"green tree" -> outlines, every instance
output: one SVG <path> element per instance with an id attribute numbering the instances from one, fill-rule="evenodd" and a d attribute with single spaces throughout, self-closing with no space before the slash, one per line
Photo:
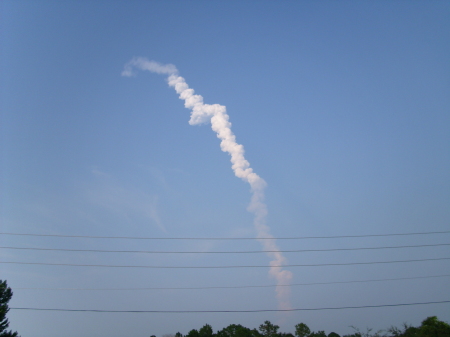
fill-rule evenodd
<path id="1" fill-rule="evenodd" d="M 351 326 L 355 331 L 355 333 L 350 335 L 344 335 L 344 337 L 386 337 L 389 335 L 383 334 L 383 330 L 380 330 L 374 333 L 372 333 L 372 330 L 374 329 L 368 328 L 367 328 L 366 332 L 362 332 L 357 328 L 353 326 Z"/>
<path id="2" fill-rule="evenodd" d="M 450 337 L 450 326 L 448 323 L 441 321 L 435 316 L 432 316 L 425 319 L 422 323 L 418 330 L 417 337 Z"/>
<path id="3" fill-rule="evenodd" d="M 259 326 L 259 329 L 264 337 L 275 337 L 277 336 L 277 332 L 280 326 L 272 324 L 270 321 L 266 320 L 264 323 Z"/>
<path id="4" fill-rule="evenodd" d="M 187 333 L 186 337 L 199 337 L 199 331 L 195 330 L 197 329 L 193 329 L 191 330 L 190 330 L 188 334 Z"/>
<path id="5" fill-rule="evenodd" d="M 330 332 L 332 333 L 328 334 L 328 337 L 340 337 L 340 335 L 334 332 Z"/>
<path id="6" fill-rule="evenodd" d="M 296 325 L 295 326 L 295 335 L 298 337 L 306 337 L 310 335 L 311 331 L 309 327 L 305 324 L 304 323 L 300 323 Z"/>
<path id="7" fill-rule="evenodd" d="M 405 323 L 403 324 L 403 328 L 392 327 L 387 330 L 390 337 L 450 337 L 450 326 L 448 323 L 441 321 L 435 316 L 431 316 L 422 321 L 421 326 L 417 327 L 414 327 Z"/>
<path id="8" fill-rule="evenodd" d="M 416 337 L 418 332 L 418 328 L 412 326 L 412 325 L 405 323 L 403 323 L 403 329 L 399 329 L 399 328 L 393 326 L 387 330 L 390 336 L 391 337 Z"/>
<path id="9" fill-rule="evenodd" d="M 326 331 L 319 331 L 317 332 L 313 332 L 307 337 L 327 337 L 327 336 L 325 332 Z"/>
<path id="10" fill-rule="evenodd" d="M 213 330 L 211 326 L 212 325 L 206 324 L 199 330 L 199 337 L 212 337 L 213 335 Z"/>
<path id="11" fill-rule="evenodd" d="M 262 337 L 261 333 L 255 328 L 251 330 L 252 336 L 253 337 Z"/>
<path id="12" fill-rule="evenodd" d="M 278 333 L 278 337 L 293 337 L 295 336 L 291 333 Z"/>
<path id="13" fill-rule="evenodd" d="M 257 337 L 259 334 L 256 329 L 252 330 L 239 324 L 238 325 L 234 324 L 232 324 L 228 326 L 217 332 L 217 337 Z M 255 334 L 255 330 L 257 334 L 256 336 Z"/>
<path id="14" fill-rule="evenodd" d="M 13 293 L 10 287 L 7 286 L 7 282 L 0 280 L 0 337 L 18 337 L 18 334 L 19 333 L 5 330 L 9 327 L 9 322 L 6 316 L 9 310 L 8 303 L 12 297 Z"/>

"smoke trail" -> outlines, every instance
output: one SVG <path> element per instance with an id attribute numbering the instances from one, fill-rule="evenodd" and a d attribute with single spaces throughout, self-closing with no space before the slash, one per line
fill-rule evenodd
<path id="1" fill-rule="evenodd" d="M 236 138 L 231 129 L 231 125 L 225 106 L 217 104 L 205 104 L 201 95 L 194 94 L 194 90 L 189 87 L 184 78 L 178 75 L 178 71 L 174 65 L 170 64 L 163 65 L 145 58 L 134 58 L 126 64 L 122 73 L 123 76 L 134 76 L 133 68 L 150 71 L 155 73 L 168 75 L 168 84 L 179 94 L 179 98 L 185 101 L 185 107 L 192 110 L 189 125 L 196 125 L 210 121 L 212 129 L 221 141 L 220 146 L 222 151 L 230 154 L 232 166 L 235 175 L 250 184 L 252 195 L 248 210 L 255 215 L 254 223 L 257 233 L 257 237 L 263 246 L 265 250 L 276 251 L 267 254 L 271 258 L 269 274 L 276 279 L 278 285 L 289 284 L 292 278 L 292 273 L 279 267 L 286 263 L 286 259 L 279 250 L 269 228 L 266 224 L 267 208 L 264 202 L 264 190 L 267 184 L 260 176 L 255 173 L 244 156 L 244 147 L 236 142 Z M 277 286 L 276 291 L 280 309 L 291 309 L 289 300 L 290 288 Z"/>

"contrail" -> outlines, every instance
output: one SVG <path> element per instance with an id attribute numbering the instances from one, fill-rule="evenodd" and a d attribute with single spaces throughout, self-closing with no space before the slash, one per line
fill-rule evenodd
<path id="1" fill-rule="evenodd" d="M 286 310 L 291 309 L 289 298 L 291 288 L 284 286 L 292 281 L 292 273 L 280 267 L 286 264 L 286 259 L 282 254 L 277 246 L 274 238 L 270 233 L 270 228 L 266 225 L 267 207 L 264 201 L 264 190 L 267 184 L 260 176 L 255 173 L 244 156 L 244 147 L 236 142 L 236 138 L 231 129 L 231 125 L 225 106 L 217 104 L 205 104 L 201 95 L 194 94 L 194 90 L 190 88 L 183 77 L 179 76 L 177 68 L 171 64 L 164 65 L 143 57 L 134 58 L 125 65 L 122 76 L 134 76 L 133 69 L 147 70 L 155 73 L 168 75 L 168 84 L 179 94 L 179 98 L 185 101 L 185 107 L 192 110 L 189 125 L 194 125 L 211 122 L 212 130 L 216 132 L 217 136 L 221 141 L 220 146 L 222 151 L 230 154 L 232 166 L 235 175 L 250 184 L 252 194 L 251 201 L 247 209 L 255 215 L 254 223 L 257 233 L 257 237 L 265 249 L 272 251 L 266 254 L 271 258 L 269 274 L 277 280 L 276 292 L 280 309 Z"/>

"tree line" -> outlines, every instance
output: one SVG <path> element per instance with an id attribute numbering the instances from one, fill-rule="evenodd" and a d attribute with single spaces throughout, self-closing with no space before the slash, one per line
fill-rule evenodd
<path id="1" fill-rule="evenodd" d="M 316 332 L 312 331 L 305 323 L 300 323 L 296 325 L 294 334 L 291 333 L 279 332 L 280 327 L 266 320 L 258 329 L 251 329 L 238 324 L 232 324 L 214 333 L 211 325 L 206 324 L 198 330 L 193 329 L 185 335 L 178 332 L 174 335 L 164 335 L 163 337 L 342 337 L 334 332 L 327 334 L 322 329 Z M 412 326 L 405 323 L 401 328 L 393 327 L 375 332 L 368 328 L 366 332 L 361 332 L 358 328 L 352 327 L 355 330 L 353 334 L 349 334 L 342 336 L 343 337 L 450 337 L 450 325 L 444 321 L 440 321 L 436 316 L 431 316 L 422 321 L 421 325 L 417 327 Z M 6 316 L 9 310 L 8 304 L 13 294 L 11 288 L 7 286 L 7 282 L 0 280 L 0 337 L 20 337 L 17 332 L 8 331 L 9 322 Z M 153 335 L 149 337 L 157 337 Z"/>
<path id="2" fill-rule="evenodd" d="M 9 326 L 9 321 L 6 317 L 7 312 L 8 314 L 9 308 L 8 303 L 11 298 L 13 294 L 11 288 L 7 286 L 7 282 L 0 280 L 0 337 L 19 337 L 17 332 L 9 331 L 7 329 Z"/>
<path id="3" fill-rule="evenodd" d="M 266 321 L 257 328 L 251 329 L 238 324 L 232 324 L 214 333 L 211 325 L 206 324 L 198 330 L 192 329 L 185 336 L 179 332 L 174 335 L 165 335 L 162 337 L 341 337 L 338 333 L 334 332 L 327 333 L 322 330 L 316 332 L 311 330 L 305 323 L 300 323 L 296 325 L 294 334 L 287 332 L 279 332 L 279 326 L 271 323 L 270 321 Z M 352 326 L 354 333 L 341 336 L 343 337 L 450 337 L 450 324 L 440 320 L 435 316 L 431 316 L 422 321 L 421 325 L 416 327 L 405 323 L 400 328 L 393 326 L 385 330 L 374 331 L 369 329 L 362 331 L 357 328 Z M 155 334 L 149 337 L 156 337 Z"/>

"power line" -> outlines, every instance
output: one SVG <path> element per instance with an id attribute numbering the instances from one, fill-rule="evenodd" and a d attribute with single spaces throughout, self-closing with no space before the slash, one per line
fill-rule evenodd
<path id="1" fill-rule="evenodd" d="M 352 248 L 342 248 L 320 249 L 283 250 L 266 250 L 244 251 L 156 251 L 134 250 L 112 250 L 90 249 L 78 249 L 56 248 L 25 247 L 12 247 L 8 246 L 0 247 L 0 249 L 24 250 L 47 251 L 56 251 L 79 252 L 89 252 L 112 253 L 135 253 L 158 254 L 237 254 L 260 253 L 273 253 L 277 252 L 286 253 L 319 252 L 342 251 L 369 250 L 392 249 L 417 248 L 424 247 L 450 246 L 450 243 L 442 243 L 440 244 L 407 245 L 399 246 L 366 247 Z"/>
<path id="2" fill-rule="evenodd" d="M 398 233 L 388 234 L 377 234 L 355 235 L 324 236 L 314 236 L 292 237 L 281 237 L 277 238 L 269 237 L 258 238 L 238 237 L 228 237 L 223 238 L 215 237 L 204 238 L 198 237 L 187 237 L 183 238 L 179 237 L 139 237 L 117 236 L 98 236 L 76 235 L 48 234 L 24 233 L 1 232 L 0 235 L 28 236 L 51 237 L 81 238 L 106 239 L 119 239 L 142 240 L 273 240 L 271 239 L 280 240 L 291 240 L 314 239 L 325 239 L 348 238 L 376 237 L 399 236 L 423 235 L 440 234 L 448 234 L 450 231 L 433 231 L 429 232 Z"/>
<path id="3" fill-rule="evenodd" d="M 376 305 L 356 306 L 334 307 L 310 308 L 284 309 L 270 309 L 248 310 L 108 310 L 86 309 L 65 309 L 43 308 L 12 307 L 9 309 L 16 310 L 23 310 L 46 311 L 54 311 L 77 312 L 86 312 L 109 313 L 247 313 L 270 312 L 278 312 L 301 311 L 311 311 L 332 310 L 355 309 L 375 308 L 386 307 L 412 306 L 417 305 L 424 305 L 437 304 L 450 303 L 449 299 L 444 301 L 438 301 L 422 302 L 410 303 L 390 304 Z"/>
<path id="4" fill-rule="evenodd" d="M 103 291 L 111 291 L 134 290 L 193 290 L 216 289 L 232 289 L 255 288 L 281 287 L 302 286 L 324 285 L 337 284 L 362 283 L 374 282 L 393 281 L 405 280 L 424 279 L 431 278 L 450 277 L 450 274 L 443 275 L 424 276 L 414 277 L 393 278 L 381 279 L 363 280 L 341 281 L 325 282 L 303 283 L 297 283 L 282 285 L 258 285 L 236 286 L 220 286 L 198 287 L 153 287 L 131 288 L 42 288 L 20 287 L 15 287 L 15 289 L 20 290 L 58 290 Z"/>
<path id="5" fill-rule="evenodd" d="M 280 265 L 271 266 L 265 265 L 242 265 L 220 266 L 159 266 L 137 265 L 108 265 L 86 264 L 55 263 L 35 262 L 22 262 L 0 261 L 0 263 L 7 264 L 38 265 L 61 266 L 86 267 L 97 267 L 120 268 L 136 268 L 159 269 L 220 269 L 243 268 L 253 268 L 282 267 L 284 268 L 289 267 L 311 267 L 334 266 L 360 265 L 381 264 L 401 263 L 420 262 L 428 261 L 449 260 L 450 257 L 443 257 L 441 258 L 420 259 L 385 261 L 362 262 L 340 263 L 309 264 L 302 264 Z"/>

